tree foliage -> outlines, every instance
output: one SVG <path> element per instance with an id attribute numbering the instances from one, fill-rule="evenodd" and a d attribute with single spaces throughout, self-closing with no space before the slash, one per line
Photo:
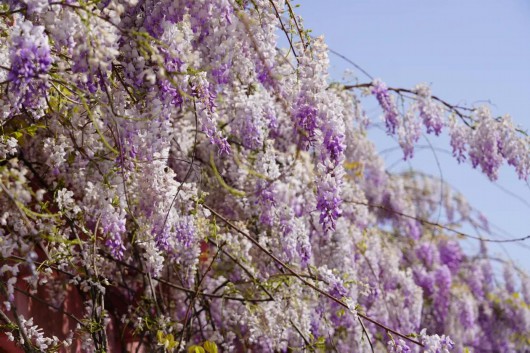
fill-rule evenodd
<path id="1" fill-rule="evenodd" d="M 362 109 L 367 99 L 379 103 L 387 133 L 397 139 L 405 159 L 414 158 L 414 148 L 422 134 L 448 135 L 454 157 L 477 168 L 494 181 L 502 164 L 510 164 L 521 179 L 527 179 L 530 171 L 529 137 L 514 126 L 509 116 L 493 117 L 487 106 L 456 106 L 432 94 L 428 84 L 407 89 L 387 86 L 381 79 L 336 83 L 328 75 L 328 50 L 323 39 L 310 36 L 289 0 L 57 0 L 7 0 L 0 8 L 0 287 L 2 344 L 28 352 L 80 351 L 93 352 L 318 352 L 322 351 L 457 352 L 526 352 L 530 346 L 530 282 L 527 275 L 506 262 L 503 280 L 495 277 L 486 244 L 497 239 L 479 236 L 480 252 L 464 253 L 458 239 L 473 236 L 464 232 L 469 225 L 488 235 L 488 225 L 463 196 L 438 179 L 418 172 L 389 173 L 367 132 L 373 125 Z M 279 35 L 289 47 L 279 48 Z"/>

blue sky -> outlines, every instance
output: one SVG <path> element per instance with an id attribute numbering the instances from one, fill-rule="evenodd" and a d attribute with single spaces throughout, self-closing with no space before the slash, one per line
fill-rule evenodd
<path id="1" fill-rule="evenodd" d="M 354 61 L 373 76 L 378 77 L 393 87 L 412 87 L 419 82 L 430 83 L 434 94 L 454 104 L 476 104 L 490 101 L 494 113 L 500 115 L 509 113 L 522 128 L 530 131 L 530 2 L 526 0 L 446 0 L 442 1 L 420 0 L 303 0 L 296 12 L 304 18 L 305 28 L 313 30 L 313 35 L 324 35 L 329 47 Z M 511 237 L 521 237 L 530 234 L 530 188 L 527 183 L 518 180 L 511 168 L 503 168 L 496 186 L 469 165 L 458 165 L 451 156 L 438 152 L 437 157 L 440 163 L 444 179 L 464 194 L 473 206 L 481 210 L 495 226 L 502 228 Z M 530 273 L 530 239 L 523 244 L 512 244 L 501 246 L 490 245 L 490 254 L 505 258 L 509 257 Z M 412 164 L 400 163 L 395 170 L 414 167 L 439 176 L 439 172 L 432 150 L 417 151 L 418 160 Z M 330 54 L 332 78 L 340 79 L 345 69 L 353 67 L 337 57 Z M 384 134 L 373 133 L 381 150 L 394 143 L 385 138 Z M 430 137 L 430 142 L 436 147 L 448 149 L 447 140 Z M 388 165 L 398 161 L 402 156 L 399 151 L 387 155 Z M 374 112 L 371 117 L 377 119 L 374 107 L 367 106 L 365 110 Z M 476 242 L 467 243 L 468 248 L 477 247 Z M 505 189 L 521 198 L 524 202 L 501 189 Z M 358 73 L 359 77 L 367 83 L 367 78 Z"/>

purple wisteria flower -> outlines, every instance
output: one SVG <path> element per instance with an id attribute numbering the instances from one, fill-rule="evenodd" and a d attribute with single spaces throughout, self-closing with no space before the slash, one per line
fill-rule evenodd
<path id="1" fill-rule="evenodd" d="M 469 157 L 474 168 L 480 166 L 483 172 L 492 180 L 496 180 L 498 171 L 503 162 L 503 157 L 501 149 L 501 140 L 502 136 L 498 124 L 491 118 L 489 110 L 484 108 L 479 110 L 477 113 L 477 118 L 481 120 L 473 132 L 472 140 L 469 142 L 470 146 Z"/>
<path id="2" fill-rule="evenodd" d="M 318 126 L 318 110 L 305 95 L 301 95 L 298 99 L 296 106 L 293 113 L 293 118 L 299 139 L 299 145 L 301 149 L 306 150 L 313 144 L 316 134 Z"/>
<path id="3" fill-rule="evenodd" d="M 28 14 L 32 15 L 33 14 L 39 14 L 43 13 L 45 9 L 49 6 L 49 0 L 8 0 L 4 1 L 9 5 L 9 8 L 13 10 L 23 8 L 25 8 Z"/>
<path id="4" fill-rule="evenodd" d="M 440 258 L 441 263 L 446 265 L 451 271 L 454 275 L 460 267 L 460 264 L 462 260 L 463 256 L 461 249 L 457 242 L 453 240 L 444 240 L 439 243 L 438 247 Z"/>
<path id="5" fill-rule="evenodd" d="M 415 253 L 418 258 L 419 259 L 429 268 L 433 265 L 434 257 L 435 254 L 433 246 L 429 243 L 423 243 L 418 247 L 416 248 Z"/>
<path id="6" fill-rule="evenodd" d="M 172 250 L 170 245 L 169 240 L 170 235 L 168 230 L 166 229 L 162 231 L 156 231 L 158 230 L 153 231 L 153 232 L 155 236 L 155 243 L 158 249 L 168 251 Z"/>
<path id="7" fill-rule="evenodd" d="M 217 84 L 221 85 L 229 83 L 230 75 L 230 67 L 231 67 L 230 63 L 222 63 L 217 67 L 213 69 L 212 68 L 211 74 L 215 79 L 217 83 Z"/>
<path id="8" fill-rule="evenodd" d="M 162 95 L 164 97 L 173 105 L 178 107 L 182 105 L 183 101 L 183 100 L 182 96 L 179 90 L 168 80 L 161 80 L 159 83 L 159 88 Z"/>
<path id="9" fill-rule="evenodd" d="M 260 180 L 257 184 L 256 189 L 256 203 L 260 210 L 260 222 L 267 225 L 272 226 L 273 224 L 273 210 L 277 203 L 275 202 L 276 191 L 273 183 L 269 184 Z"/>
<path id="10" fill-rule="evenodd" d="M 10 56 L 11 66 L 7 79 L 12 83 L 13 91 L 17 93 L 19 97 L 15 105 L 17 109 L 22 105 L 28 108 L 36 108 L 42 101 L 48 87 L 47 75 L 51 67 L 53 61 L 47 35 L 45 34 L 43 26 L 35 26 L 31 21 L 20 21 L 13 32 L 11 38 Z"/>
<path id="11" fill-rule="evenodd" d="M 399 143 L 403 151 L 404 155 L 404 160 L 408 160 L 414 156 L 414 146 L 418 141 L 421 135 L 421 125 L 418 119 L 414 116 L 413 112 L 408 111 L 405 115 L 404 114 L 402 127 L 398 131 Z"/>
<path id="12" fill-rule="evenodd" d="M 115 258 L 119 260 L 123 259 L 126 248 L 124 247 L 123 242 L 118 232 L 114 234 L 111 234 L 105 243 L 105 246 L 109 248 L 111 255 Z"/>
<path id="13" fill-rule="evenodd" d="M 466 277 L 466 282 L 475 298 L 480 298 L 481 300 L 484 296 L 484 286 L 486 278 L 483 272 L 482 266 L 480 266 L 480 263 L 473 263 L 466 269 L 468 274 L 467 279 Z"/>
<path id="14" fill-rule="evenodd" d="M 453 341 L 449 337 L 444 335 L 440 336 L 436 334 L 434 335 L 426 335 L 426 329 L 423 329 L 420 333 L 420 338 L 421 342 L 424 346 L 424 353 L 448 353 L 454 349 L 455 345 Z"/>
<path id="15" fill-rule="evenodd" d="M 392 340 L 388 341 L 388 343 L 389 353 L 407 353 L 411 352 L 411 350 L 407 343 L 402 339 L 400 338 L 396 340 Z"/>
<path id="16" fill-rule="evenodd" d="M 385 83 L 378 79 L 377 79 L 372 82 L 372 90 L 371 92 L 376 98 L 384 112 L 385 122 L 388 134 L 395 134 L 399 126 L 400 126 L 399 115 L 393 99 L 391 95 L 389 94 L 388 89 Z"/>
<path id="17" fill-rule="evenodd" d="M 341 206 L 342 202 L 339 191 L 339 185 L 337 182 L 336 178 L 326 173 L 317 185 L 317 208 L 320 212 L 319 222 L 325 231 L 334 230 L 336 221 L 342 214 Z"/>
<path id="18" fill-rule="evenodd" d="M 418 267 L 414 269 L 413 274 L 414 279 L 415 283 L 423 289 L 426 295 L 430 296 L 434 293 L 435 289 L 433 274 L 431 272 L 427 272 L 424 268 Z"/>
<path id="19" fill-rule="evenodd" d="M 466 295 L 462 300 L 459 305 L 460 313 L 459 317 L 460 321 L 464 328 L 468 329 L 472 329 L 475 324 L 476 318 L 474 307 L 473 298 L 468 295 Z"/>
<path id="20" fill-rule="evenodd" d="M 451 115 L 425 84 L 411 89 L 388 88 L 382 81 L 348 86 L 330 82 L 328 50 L 322 38 L 311 38 L 287 1 L 275 0 L 110 0 L 92 1 L 8 0 L 0 16 L 0 122 L 4 134 L 0 141 L 0 278 L 6 289 L 0 292 L 0 307 L 13 319 L 15 308 L 42 321 L 27 304 L 34 292 L 60 306 L 77 320 L 63 320 L 60 338 L 41 338 L 56 333 L 49 326 L 41 330 L 24 318 L 27 341 L 21 329 L 7 327 L 11 340 L 43 352 L 73 345 L 83 351 L 122 351 L 135 345 L 143 350 L 251 352 L 326 351 L 365 352 L 371 342 L 377 351 L 444 353 L 464 350 L 511 352 L 524 351 L 530 325 L 530 281 L 513 268 L 506 268 L 504 279 L 497 280 L 483 241 L 479 255 L 467 253 L 457 237 L 441 229 L 446 226 L 459 232 L 472 224 L 492 235 L 469 205 L 447 187 L 440 200 L 441 182 L 432 176 L 392 171 L 370 137 L 370 125 L 362 103 L 365 99 L 381 106 L 387 133 L 401 145 L 405 159 L 411 158 L 422 132 L 438 136 L 446 126 L 456 159 L 468 161 L 493 179 L 503 163 L 511 164 L 522 179 L 530 173 L 529 138 L 514 126 L 509 116 L 494 117 L 484 108 L 470 108 Z M 285 30 L 291 39 L 288 51 L 278 47 L 278 32 Z M 440 227 L 429 226 L 430 215 L 441 213 Z M 94 323 L 88 331 L 77 323 Z M 20 291 L 27 283 L 29 296 Z"/>
<path id="21" fill-rule="evenodd" d="M 432 99 L 431 95 L 431 91 L 430 87 L 424 84 L 420 84 L 415 87 L 415 91 L 417 95 L 418 99 L 416 103 L 419 111 L 419 117 L 423 122 L 426 128 L 427 133 L 434 133 L 437 137 L 441 133 L 444 123 L 443 108 Z"/>
<path id="22" fill-rule="evenodd" d="M 226 137 L 224 137 L 218 129 L 215 123 L 217 115 L 215 113 L 211 114 L 204 110 L 200 111 L 198 115 L 200 120 L 201 125 L 201 129 L 205 134 L 208 138 L 211 144 L 215 145 L 218 149 L 218 153 L 221 155 L 226 155 L 230 154 L 230 145 Z"/>
<path id="23" fill-rule="evenodd" d="M 125 230 L 125 220 L 116 218 L 114 215 L 110 215 L 108 222 L 102 219 L 103 228 L 103 232 L 109 234 L 105 244 L 109 249 L 112 256 L 117 259 L 123 259 L 124 253 L 126 249 L 123 243 L 122 235 Z"/>
<path id="24" fill-rule="evenodd" d="M 452 149 L 454 158 L 455 156 L 457 160 L 460 164 L 461 163 L 466 160 L 466 156 L 468 140 L 470 135 L 470 130 L 465 126 L 456 124 L 456 122 L 452 120 L 450 127 L 450 142 Z"/>
<path id="25" fill-rule="evenodd" d="M 173 225 L 166 224 L 164 229 L 160 231 L 159 227 L 155 227 L 153 231 L 156 246 L 160 249 L 168 252 L 169 253 L 175 253 L 177 247 L 190 248 L 195 240 L 195 236 L 196 232 L 192 217 L 187 216 L 181 219 Z"/>
<path id="26" fill-rule="evenodd" d="M 325 160 L 327 153 L 327 155 L 334 165 L 338 165 L 343 159 L 343 153 L 345 148 L 344 139 L 344 135 L 338 134 L 335 130 L 331 128 L 327 128 L 324 132 L 324 147 L 326 152 L 328 152 L 321 157 Z"/>
<path id="27" fill-rule="evenodd" d="M 452 278 L 451 273 L 447 265 L 443 265 L 435 271 L 435 279 L 436 289 L 434 293 L 434 310 L 436 314 L 436 320 L 440 323 L 444 322 L 448 312 L 450 301 L 450 291 L 452 282 Z"/>
<path id="28" fill-rule="evenodd" d="M 195 242 L 196 232 L 192 217 L 186 217 L 177 224 L 175 228 L 176 234 L 176 238 L 180 244 L 187 248 L 188 248 Z"/>

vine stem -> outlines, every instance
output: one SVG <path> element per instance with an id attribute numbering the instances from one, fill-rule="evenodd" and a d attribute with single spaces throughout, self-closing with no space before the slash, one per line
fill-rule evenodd
<path id="1" fill-rule="evenodd" d="M 445 230 L 453 233 L 461 237 L 465 237 L 486 242 L 498 243 L 502 243 L 521 242 L 530 239 L 530 234 L 522 237 L 506 239 L 496 239 L 486 238 L 479 236 L 475 236 L 470 234 L 464 233 L 450 227 L 448 227 L 436 222 L 432 222 L 426 219 L 421 218 L 400 212 L 382 205 L 358 201 L 346 201 L 346 203 L 350 203 L 363 206 L 376 208 L 396 214 L 396 215 L 414 220 L 422 224 L 427 225 Z"/>
<path id="2" fill-rule="evenodd" d="M 206 204 L 203 203 L 202 206 L 211 212 L 216 217 L 223 221 L 226 225 L 245 237 L 250 241 L 275 262 L 290 273 L 305 285 L 343 307 L 349 311 L 351 311 L 351 309 L 346 303 L 323 290 L 319 288 L 304 278 L 289 266 L 269 251 L 249 234 L 242 230 L 216 211 Z M 423 347 L 422 343 L 408 336 L 394 330 L 362 313 L 357 312 L 357 315 L 367 321 L 381 328 L 413 343 L 419 346 Z"/>

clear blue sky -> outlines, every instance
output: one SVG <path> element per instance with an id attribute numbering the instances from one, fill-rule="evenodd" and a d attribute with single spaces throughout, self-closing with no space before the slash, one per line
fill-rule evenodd
<path id="1" fill-rule="evenodd" d="M 313 35 L 324 35 L 329 47 L 348 57 L 371 74 L 396 87 L 412 87 L 421 81 L 431 84 L 433 93 L 452 103 L 471 104 L 483 101 L 491 101 L 495 115 L 509 113 L 520 127 L 530 130 L 530 1 L 524 0 L 383 0 L 303 0 L 297 12 L 304 18 L 305 27 L 313 30 Z M 513 238 L 530 234 L 530 187 L 517 179 L 512 169 L 503 168 L 496 186 L 469 165 L 458 166 L 450 155 L 438 154 L 444 179 L 466 195 L 471 205 L 483 211 L 491 223 L 503 229 Z M 522 245 L 490 246 L 490 254 L 510 258 L 530 272 L 530 240 Z M 419 159 L 411 166 L 439 175 L 432 151 L 417 152 Z M 352 66 L 330 54 L 333 77 L 339 79 L 345 69 Z M 430 141 L 435 146 L 448 149 L 447 140 L 431 137 Z M 384 139 L 384 134 L 376 134 L 381 150 L 393 142 Z M 386 156 L 389 165 L 401 159 L 400 151 Z M 499 186 L 526 200 L 526 204 L 502 191 Z M 398 168 L 409 168 L 409 164 L 402 163 Z M 476 247 L 476 242 L 468 245 Z M 375 112 L 372 117 L 378 119 Z"/>

